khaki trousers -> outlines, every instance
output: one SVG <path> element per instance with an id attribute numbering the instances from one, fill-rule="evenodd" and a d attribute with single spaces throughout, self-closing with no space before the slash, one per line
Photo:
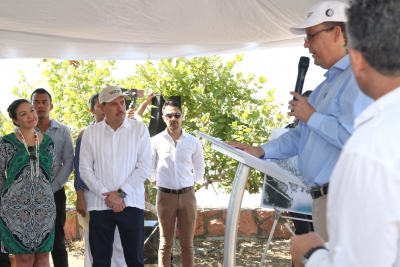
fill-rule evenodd
<path id="1" fill-rule="evenodd" d="M 194 191 L 193 190 L 182 194 L 172 194 L 159 191 L 157 195 L 157 210 L 160 228 L 160 242 L 158 258 L 158 266 L 166 267 L 170 266 L 171 258 L 171 251 L 173 243 L 175 230 L 175 222 L 178 218 L 180 244 L 182 252 L 182 267 L 194 267 L 194 250 L 193 241 L 196 222 L 197 210 L 197 204 Z"/>
<path id="2" fill-rule="evenodd" d="M 326 242 L 328 242 L 327 221 L 327 195 L 318 198 L 313 201 L 312 210 L 312 216 L 314 227 L 314 231 L 321 236 L 322 239 Z"/>

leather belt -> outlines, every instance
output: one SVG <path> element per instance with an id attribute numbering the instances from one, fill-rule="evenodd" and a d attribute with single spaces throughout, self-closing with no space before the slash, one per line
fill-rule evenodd
<path id="1" fill-rule="evenodd" d="M 312 199 L 316 199 L 323 196 L 328 194 L 328 191 L 329 183 L 328 183 L 321 186 L 313 187 L 310 188 L 310 192 Z"/>
<path id="2" fill-rule="evenodd" d="M 185 193 L 193 190 L 193 186 L 188 187 L 177 190 L 169 189 L 161 187 L 157 188 L 160 189 L 158 190 L 165 193 L 176 194 L 183 194 Z"/>

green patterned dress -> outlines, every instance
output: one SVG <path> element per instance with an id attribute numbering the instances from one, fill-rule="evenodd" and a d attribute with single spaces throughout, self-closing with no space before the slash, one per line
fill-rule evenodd
<path id="1" fill-rule="evenodd" d="M 51 180 L 54 175 L 54 169 L 55 155 L 53 139 L 45 134 L 43 140 L 39 145 L 40 170 L 38 178 L 31 180 L 31 171 L 29 155 L 22 142 L 12 133 L 3 137 L 0 143 L 0 219 L 1 251 L 13 254 L 26 254 L 52 251 L 54 239 L 54 225 L 56 214 L 55 204 L 51 184 Z"/>

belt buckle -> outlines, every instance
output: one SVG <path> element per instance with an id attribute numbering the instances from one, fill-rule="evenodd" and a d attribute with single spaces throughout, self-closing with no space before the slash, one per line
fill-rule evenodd
<path id="1" fill-rule="evenodd" d="M 324 186 L 321 186 L 320 189 L 321 196 L 324 196 L 325 195 L 323 190 L 324 188 Z"/>

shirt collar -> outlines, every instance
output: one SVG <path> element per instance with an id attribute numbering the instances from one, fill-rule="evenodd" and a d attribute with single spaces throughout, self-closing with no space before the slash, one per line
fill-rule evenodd
<path id="1" fill-rule="evenodd" d="M 396 100 L 400 98 L 400 86 L 392 91 L 384 95 L 378 99 L 364 110 L 355 120 L 354 124 L 354 128 L 357 128 L 363 124 L 371 120 L 382 112 L 388 109 L 389 109 L 393 106 L 397 106 L 398 105 L 398 101 Z"/>
<path id="2" fill-rule="evenodd" d="M 348 54 L 347 54 L 343 57 L 330 68 L 324 75 L 330 82 L 338 76 L 337 74 L 340 72 L 340 73 L 347 69 L 350 65 L 350 59 Z"/>
<path id="3" fill-rule="evenodd" d="M 60 124 L 55 120 L 51 118 L 50 119 L 50 124 L 49 126 L 44 133 L 49 133 L 52 129 L 56 129 L 60 128 Z M 40 132 L 41 132 L 40 128 L 37 126 L 36 125 L 35 130 L 36 130 Z"/>
<path id="4" fill-rule="evenodd" d="M 51 123 L 50 124 L 49 129 L 58 128 L 60 127 L 60 124 L 56 121 L 53 119 L 51 119 Z"/>
<path id="5" fill-rule="evenodd" d="M 168 134 L 168 130 L 167 128 L 162 132 L 161 132 L 164 137 L 167 136 L 171 136 Z M 180 137 L 180 138 L 184 138 L 187 137 L 188 134 L 182 129 L 182 133 Z"/>
<path id="6" fill-rule="evenodd" d="M 130 121 L 129 121 L 130 119 L 125 118 L 122 124 L 119 128 L 123 128 L 121 127 L 128 129 L 132 128 L 131 127 Z M 104 117 L 103 121 L 99 122 L 100 123 L 101 123 L 103 130 L 105 129 L 108 124 L 107 125 L 106 120 Z"/>

